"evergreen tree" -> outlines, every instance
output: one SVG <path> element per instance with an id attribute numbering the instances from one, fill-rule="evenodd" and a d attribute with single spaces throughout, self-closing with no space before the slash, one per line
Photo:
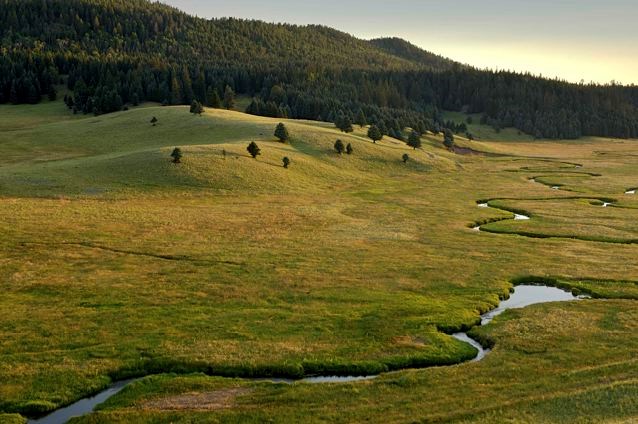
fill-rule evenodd
<path id="1" fill-rule="evenodd" d="M 289 140 L 290 137 L 287 129 L 283 123 L 279 123 L 276 128 L 274 134 L 279 140 L 280 142 L 284 143 Z"/>
<path id="2" fill-rule="evenodd" d="M 372 125 L 369 129 L 367 135 L 371 140 L 375 143 L 383 138 L 383 135 L 380 130 L 376 125 Z"/>
<path id="3" fill-rule="evenodd" d="M 285 157 L 282 159 L 283 163 L 283 167 L 287 169 L 289 166 L 291 162 L 291 160 L 287 157 Z"/>
<path id="4" fill-rule="evenodd" d="M 225 108 L 229 110 L 234 108 L 235 104 L 235 93 L 233 89 L 228 85 L 227 85 L 225 89 L 223 103 Z"/>
<path id="5" fill-rule="evenodd" d="M 455 145 L 453 132 L 449 129 L 445 129 L 444 132 L 444 143 L 443 141 L 444 146 L 450 150 L 452 150 L 453 149 Z"/>
<path id="6" fill-rule="evenodd" d="M 409 161 L 410 157 L 407 153 L 405 154 L 403 154 L 402 159 L 404 163 L 407 163 Z"/>
<path id="7" fill-rule="evenodd" d="M 421 138 L 420 134 L 415 131 L 412 131 L 409 137 L 407 144 L 414 149 L 421 148 L 422 144 Z"/>
<path id="8" fill-rule="evenodd" d="M 351 144 L 349 142 L 346 147 L 346 153 L 349 155 L 353 154 L 354 150 Z"/>
<path id="9" fill-rule="evenodd" d="M 339 115 L 339 116 L 335 122 L 335 126 L 341 130 L 342 132 L 349 133 L 353 132 L 354 130 L 352 126 L 352 123 L 350 119 L 347 115 Z"/>
<path id="10" fill-rule="evenodd" d="M 57 98 L 57 93 L 54 86 L 52 85 L 51 85 L 48 90 L 47 94 L 49 101 L 55 101 Z"/>
<path id="11" fill-rule="evenodd" d="M 359 108 L 354 122 L 362 128 L 366 126 L 367 124 L 367 119 L 363 109 Z"/>
<path id="12" fill-rule="evenodd" d="M 156 126 L 156 125 L 158 121 L 158 119 L 154 116 L 153 116 L 150 122 L 153 125 L 151 126 Z"/>
<path id="13" fill-rule="evenodd" d="M 193 100 L 190 107 L 190 113 L 198 115 L 200 115 L 204 112 L 204 108 L 202 104 L 198 101 L 197 100 Z"/>
<path id="14" fill-rule="evenodd" d="M 209 87 L 208 91 L 207 92 L 207 104 L 209 107 L 218 109 L 221 108 L 221 100 L 217 90 L 213 87 Z"/>
<path id="15" fill-rule="evenodd" d="M 335 141 L 334 148 L 337 152 L 337 153 L 341 155 L 344 151 L 345 150 L 345 146 L 343 142 L 339 139 Z"/>
<path id="16" fill-rule="evenodd" d="M 180 148 L 176 147 L 172 152 L 171 154 L 172 160 L 173 163 L 177 164 L 181 163 L 181 160 L 183 156 Z"/>
<path id="17" fill-rule="evenodd" d="M 257 144 L 253 141 L 248 145 L 247 150 L 252 157 L 252 158 L 256 159 L 257 156 L 261 154 L 260 151 L 260 149 Z"/>

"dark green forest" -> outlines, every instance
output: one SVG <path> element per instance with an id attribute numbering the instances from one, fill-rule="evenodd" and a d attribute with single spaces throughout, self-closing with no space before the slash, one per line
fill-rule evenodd
<path id="1" fill-rule="evenodd" d="M 577 138 L 584 135 L 638 137 L 638 88 L 634 86 L 573 84 L 510 72 L 479 70 L 424 51 L 400 39 L 360 40 L 345 33 L 321 26 L 300 26 L 235 19 L 203 19 L 190 16 L 172 7 L 140 0 L 0 0 L 0 103 L 38 103 L 43 97 L 56 98 L 56 86 L 64 82 L 74 93 L 65 100 L 72 113 L 102 114 L 120 110 L 126 105 L 149 101 L 167 104 L 190 104 L 194 99 L 208 106 L 218 106 L 228 89 L 254 98 L 247 112 L 260 115 L 321 120 L 333 122 L 345 119 L 358 124 L 376 124 L 385 134 L 398 135 L 404 127 L 440 132 L 453 124 L 441 121 L 440 112 L 446 110 L 483 114 L 482 121 L 497 128 L 513 127 L 540 138 Z"/>

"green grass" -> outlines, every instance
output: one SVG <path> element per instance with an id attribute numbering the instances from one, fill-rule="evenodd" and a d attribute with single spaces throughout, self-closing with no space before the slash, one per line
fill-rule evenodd
<path id="1" fill-rule="evenodd" d="M 635 185 L 634 144 L 593 139 L 566 143 L 474 142 L 475 149 L 512 155 L 496 157 L 454 155 L 441 147 L 441 137 L 426 137 L 423 149 L 415 151 L 393 138 L 372 145 L 361 128 L 345 136 L 328 123 L 284 120 L 293 138 L 287 145 L 277 142 L 272 134 L 279 120 L 252 116 L 232 111 L 209 110 L 201 117 L 189 115 L 187 107 L 145 106 L 101 117 L 69 115 L 59 101 L 36 106 L 2 107 L 6 131 L 0 131 L 0 232 L 0 311 L 0 411 L 26 413 L 58 407 L 104 387 L 114 378 L 165 372 L 236 376 L 298 376 L 317 373 L 358 374 L 461 362 L 475 351 L 446 334 L 471 327 L 509 291 L 511 278 L 522 275 L 558 276 L 580 290 L 615 299 L 635 299 L 638 276 L 637 246 L 574 240 L 574 236 L 630 238 L 637 232 L 634 216 L 637 198 L 623 195 L 623 188 Z M 332 420 L 348 421 L 482 419 L 508 408 L 514 392 L 523 394 L 516 405 L 532 418 L 545 419 L 562 404 L 540 401 L 558 393 L 582 396 L 582 403 L 597 399 L 603 372 L 577 373 L 584 362 L 615 369 L 604 383 L 617 389 L 618 401 L 626 402 L 636 376 L 633 355 L 638 340 L 631 328 L 636 306 L 629 300 L 595 301 L 566 305 L 544 305 L 509 314 L 480 332 L 496 343 L 496 351 L 480 364 L 399 372 L 371 382 L 342 386 L 272 385 L 202 376 L 161 376 L 127 390 L 85 422 L 170 422 Z M 155 408 L 128 410 L 131 401 L 233 386 L 250 389 L 221 411 L 167 411 Z M 509 211 L 477 208 L 478 199 L 493 199 L 494 206 L 531 213 L 530 222 L 502 221 L 486 225 L 504 232 L 560 233 L 562 238 L 545 239 L 472 232 L 467 224 L 512 217 Z M 575 193 L 558 192 L 527 180 L 539 174 Z M 354 155 L 339 155 L 332 149 L 336 137 L 354 145 Z M 601 177 L 566 174 L 566 167 L 575 162 Z M 523 353 L 517 346 L 547 346 L 542 359 Z M 257 141 L 263 152 L 255 161 L 245 152 L 249 141 Z M 602 198 L 618 198 L 618 208 L 601 208 L 590 203 Z M 171 164 L 169 154 L 178 145 L 184 153 L 183 164 Z M 550 316 L 535 327 L 531 323 L 545 312 Z M 283 155 L 292 158 L 290 170 L 282 167 Z M 632 404 L 621 417 L 636 418 Z M 566 372 L 576 373 L 567 383 L 558 376 Z M 589 395 L 579 387 L 597 382 Z M 404 165 L 400 157 L 407 152 L 413 160 Z M 153 115 L 160 120 L 155 128 L 148 123 Z M 599 329 L 589 327 L 598 320 L 605 324 Z M 591 344 L 600 350 L 590 357 Z"/>
<path id="2" fill-rule="evenodd" d="M 272 421 L 276 422 L 311 421 L 363 422 L 382 418 L 389 422 L 423 421 L 428 422 L 444 421 L 481 423 L 502 422 L 532 423 L 543 422 L 565 422 L 569 423 L 630 421 L 638 412 L 635 358 L 630 350 L 638 348 L 634 334 L 637 315 L 633 302 L 588 300 L 575 303 L 538 305 L 521 310 L 511 310 L 480 331 L 496 340 L 494 351 L 483 361 L 454 367 L 412 370 L 389 374 L 368 382 L 325 386 L 298 383 L 290 386 L 216 379 L 199 375 L 185 376 L 164 375 L 149 378 L 136 383 L 103 405 L 100 412 L 73 423 L 148 422 L 245 422 Z M 226 406 L 184 414 L 168 405 L 175 396 L 220 393 L 239 388 L 243 389 Z"/>
<path id="3" fill-rule="evenodd" d="M 468 132 L 472 134 L 475 140 L 480 141 L 498 141 L 521 142 L 531 142 L 535 141 L 533 137 L 523 133 L 514 128 L 507 128 L 497 131 L 492 127 L 488 125 L 484 125 L 480 124 L 481 118 L 481 114 L 469 114 L 458 112 L 445 111 L 442 115 L 444 121 L 452 121 L 458 124 L 465 123 L 468 128 Z M 470 116 L 473 122 L 469 125 L 467 121 Z M 459 138 L 464 138 L 466 134 L 459 134 Z M 471 141 L 468 146 L 472 145 Z"/>

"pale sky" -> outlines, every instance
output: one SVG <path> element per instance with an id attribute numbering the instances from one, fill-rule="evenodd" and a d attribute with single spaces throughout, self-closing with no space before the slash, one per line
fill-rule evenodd
<path id="1" fill-rule="evenodd" d="M 552 78 L 557 76 L 575 83 L 581 80 L 605 83 L 614 80 L 627 84 L 638 84 L 638 0 L 445 0 L 326 0 L 307 2 L 292 0 L 163 0 L 161 1 L 202 17 L 232 17 L 301 24 L 323 24 L 366 39 L 384 36 L 399 36 L 425 49 L 480 68 L 505 69 L 530 72 Z"/>

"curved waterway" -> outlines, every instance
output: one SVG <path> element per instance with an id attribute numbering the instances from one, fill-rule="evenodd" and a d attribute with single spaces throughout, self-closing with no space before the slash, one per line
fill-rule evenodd
<path id="1" fill-rule="evenodd" d="M 513 213 L 514 217 L 512 218 L 504 218 L 499 221 L 503 221 L 512 220 L 519 221 L 524 221 L 532 219 L 529 216 L 508 211 L 504 209 L 502 209 L 490 206 L 488 203 L 480 203 L 479 202 L 478 207 L 483 208 L 489 208 L 501 210 Z M 473 227 L 472 226 L 472 230 L 479 232 L 481 231 L 481 225 L 477 225 Z"/>
<path id="2" fill-rule="evenodd" d="M 510 309 L 516 309 L 539 303 L 574 301 L 582 298 L 557 288 L 545 286 L 527 285 L 516 286 L 510 298 L 500 303 L 498 307 L 481 316 L 481 325 L 485 325 L 492 321 L 495 317 Z M 63 424 L 72 418 L 90 414 L 99 405 L 118 393 L 129 384 L 140 379 L 132 379 L 114 383 L 110 387 L 94 396 L 85 398 L 73 404 L 55 411 L 43 418 L 29 420 L 27 424 Z M 343 383 L 370 380 L 379 376 L 373 375 L 371 376 L 352 376 L 348 377 L 330 376 L 315 376 L 298 380 L 271 378 L 261 378 L 249 379 L 253 381 L 262 381 L 266 382 L 292 384 L 298 382 L 314 384 Z M 474 362 L 482 360 L 491 350 L 484 348 L 480 343 L 473 339 L 466 333 L 461 332 L 451 335 L 456 339 L 469 344 L 477 349 L 477 356 L 470 361 Z"/>

